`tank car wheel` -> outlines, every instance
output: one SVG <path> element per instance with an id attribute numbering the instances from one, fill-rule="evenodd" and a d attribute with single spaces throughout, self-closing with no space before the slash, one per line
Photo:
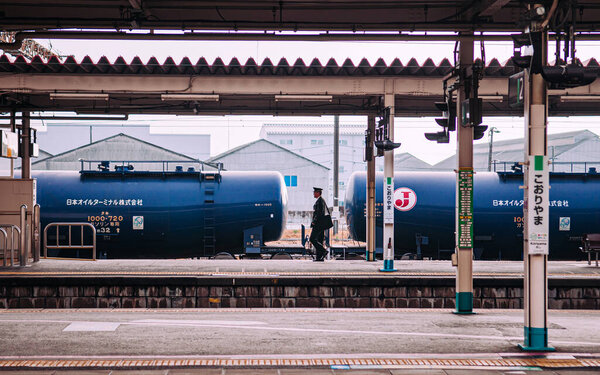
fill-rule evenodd
<path id="1" fill-rule="evenodd" d="M 274 254 L 273 254 L 270 259 L 277 259 L 281 260 L 283 259 L 288 260 L 292 260 L 292 255 L 286 252 L 278 252 Z"/>
<path id="2" fill-rule="evenodd" d="M 212 259 L 222 260 L 227 259 L 235 259 L 233 255 L 231 253 L 225 252 L 219 252 L 212 257 Z"/>

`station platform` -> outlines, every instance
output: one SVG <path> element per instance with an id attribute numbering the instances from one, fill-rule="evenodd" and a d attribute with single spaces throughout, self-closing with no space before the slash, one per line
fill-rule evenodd
<path id="1" fill-rule="evenodd" d="M 522 342 L 523 310 L 480 309 L 476 315 L 455 315 L 448 309 L 202 309 L 166 310 L 142 309 L 96 309 L 62 310 L 26 309 L 0 311 L 0 335 L 3 339 L 0 357 L 0 370 L 19 370 L 20 375 L 89 371 L 95 374 L 313 374 L 527 374 L 531 373 L 568 374 L 594 373 L 600 370 L 600 337 L 590 332 L 600 332 L 600 311 L 549 311 L 549 340 L 556 353 L 522 353 L 516 346 Z"/>
<path id="2" fill-rule="evenodd" d="M 455 270 L 450 261 L 434 261 L 396 260 L 394 264 L 397 272 L 384 273 L 379 271 L 383 265 L 382 261 L 368 262 L 364 260 L 327 260 L 323 262 L 314 262 L 308 258 L 303 259 L 283 260 L 274 259 L 266 260 L 181 259 L 137 260 L 122 259 L 116 260 L 98 260 L 94 261 L 43 259 L 26 267 L 0 267 L 0 277 L 13 276 L 33 277 L 42 276 L 143 276 L 177 276 L 220 277 L 224 275 L 239 277 L 251 277 L 262 276 L 266 277 L 329 276 L 351 277 L 356 276 L 390 277 L 407 276 L 428 277 L 435 276 L 446 277 L 455 275 Z M 549 266 L 549 278 L 600 278 L 600 268 L 583 261 L 550 261 Z M 517 277 L 523 275 L 523 261 L 473 261 L 474 277 Z"/>
<path id="3" fill-rule="evenodd" d="M 379 272 L 383 262 L 349 261 L 334 260 L 322 262 L 304 260 L 109 260 L 89 261 L 43 260 L 28 267 L 20 268 L 5 268 L 0 270 L 0 308 L 293 308 L 455 308 L 455 271 L 449 261 L 396 261 L 397 272 Z M 549 262 L 548 302 L 550 309 L 600 309 L 600 269 L 583 262 Z M 474 308 L 523 308 L 523 264 L 519 262 L 500 262 L 474 261 Z"/>

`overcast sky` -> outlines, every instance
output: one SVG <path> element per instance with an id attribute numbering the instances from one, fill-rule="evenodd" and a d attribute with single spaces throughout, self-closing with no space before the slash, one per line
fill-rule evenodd
<path id="1" fill-rule="evenodd" d="M 235 56 L 243 64 L 250 56 L 259 62 L 268 57 L 275 63 L 284 57 L 291 63 L 300 57 L 308 64 L 314 57 L 325 63 L 331 58 L 335 58 L 340 65 L 348 57 L 356 64 L 363 58 L 367 58 L 372 64 L 380 57 L 388 63 L 398 57 L 405 65 L 413 56 L 421 63 L 431 57 L 436 64 L 446 57 L 452 61 L 453 42 L 441 42 L 418 43 L 400 42 L 294 42 L 172 41 L 134 41 L 46 40 L 41 42 L 66 55 L 74 55 L 78 61 L 88 54 L 95 62 L 104 55 L 111 61 L 122 55 L 127 62 L 138 55 L 144 62 L 154 56 L 161 62 L 170 55 L 177 62 L 187 56 L 193 63 L 202 56 L 211 62 L 219 56 L 226 63 Z M 263 123 L 281 122 L 316 123 L 333 123 L 332 117 L 282 117 L 260 116 L 130 116 L 129 124 L 150 124 L 154 133 L 198 133 L 211 135 L 211 155 L 215 155 L 228 149 L 257 139 Z M 403 143 L 398 152 L 408 152 L 429 163 L 436 163 L 453 154 L 456 147 L 454 135 L 450 144 L 443 145 L 427 141 L 422 133 L 440 130 L 431 118 L 396 118 L 396 141 Z M 587 129 L 600 134 L 599 117 L 581 118 L 551 118 L 549 124 L 549 133 Z M 495 140 L 523 137 L 523 118 L 486 118 L 485 123 L 501 130 L 495 136 Z M 496 58 L 502 63 L 512 56 L 512 43 L 500 42 L 486 42 L 485 47 L 486 61 Z M 597 52 L 600 44 L 592 42 L 582 42 L 578 44 L 577 57 L 583 60 L 600 56 Z M 366 117 L 345 116 L 340 119 L 342 123 L 366 123 Z M 475 56 L 480 57 L 480 47 L 476 42 Z M 488 142 L 488 136 L 477 142 Z"/>

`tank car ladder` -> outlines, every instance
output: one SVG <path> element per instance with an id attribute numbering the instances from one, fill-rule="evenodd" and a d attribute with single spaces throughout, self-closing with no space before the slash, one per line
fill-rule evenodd
<path id="1" fill-rule="evenodd" d="M 214 199 L 215 187 L 213 183 L 216 180 L 210 179 L 206 185 L 205 190 L 204 213 L 204 229 L 203 244 L 204 256 L 210 256 L 215 254 L 216 250 L 215 216 Z"/>
<path id="2" fill-rule="evenodd" d="M 216 184 L 220 183 L 221 179 L 221 172 L 222 166 L 220 162 L 218 165 L 217 171 L 211 171 L 201 172 L 202 180 L 205 185 L 204 217 L 204 229 L 203 244 L 204 256 L 212 256 L 216 254 L 216 224 L 214 202 L 215 204 L 214 196 L 215 194 Z"/>

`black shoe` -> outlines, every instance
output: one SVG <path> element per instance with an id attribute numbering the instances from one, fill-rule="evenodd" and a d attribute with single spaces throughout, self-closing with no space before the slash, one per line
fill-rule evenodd
<path id="1" fill-rule="evenodd" d="M 318 259 L 314 259 L 313 262 L 324 262 L 324 258 L 316 258 Z"/>

